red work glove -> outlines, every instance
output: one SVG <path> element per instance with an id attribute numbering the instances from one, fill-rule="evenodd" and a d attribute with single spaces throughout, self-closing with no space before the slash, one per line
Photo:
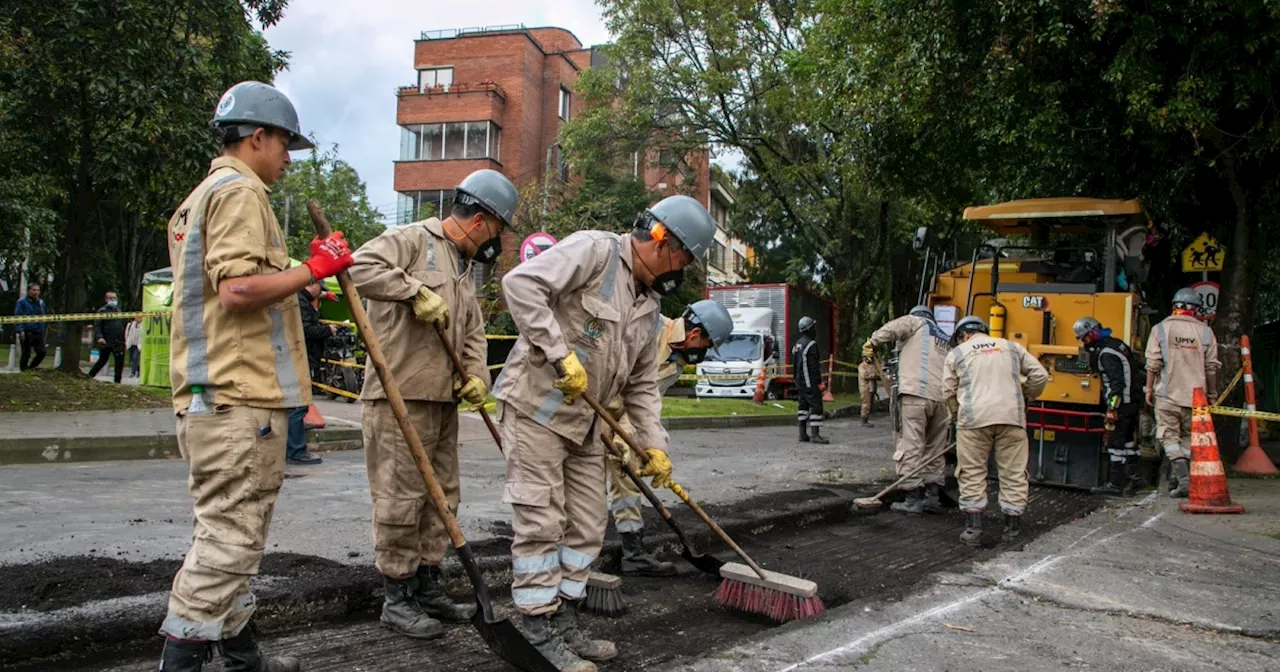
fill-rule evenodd
<path id="1" fill-rule="evenodd" d="M 1117 412 L 1113 409 L 1107 409 L 1104 421 L 1104 429 L 1107 431 L 1115 431 L 1117 424 Z"/>
<path id="2" fill-rule="evenodd" d="M 337 302 L 338 300 L 337 296 L 331 292 L 326 292 L 322 294 L 322 298 L 329 301 L 333 302 Z"/>
<path id="3" fill-rule="evenodd" d="M 315 280 L 319 280 L 336 275 L 351 266 L 354 262 L 351 251 L 342 232 L 333 232 L 326 239 L 314 238 L 310 245 L 311 257 L 303 263 L 310 269 Z"/>

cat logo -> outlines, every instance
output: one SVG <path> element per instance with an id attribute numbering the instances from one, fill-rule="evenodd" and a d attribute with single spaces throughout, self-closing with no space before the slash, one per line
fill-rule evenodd
<path id="1" fill-rule="evenodd" d="M 1047 299 L 1043 296 L 1024 296 L 1022 302 L 1022 307 L 1025 309 L 1030 309 L 1038 311 L 1044 311 L 1047 307 Z"/>

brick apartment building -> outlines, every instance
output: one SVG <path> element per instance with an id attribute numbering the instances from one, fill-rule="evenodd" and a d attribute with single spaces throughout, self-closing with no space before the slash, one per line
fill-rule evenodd
<path id="1" fill-rule="evenodd" d="M 573 91 L 580 72 L 603 61 L 603 54 L 583 45 L 570 31 L 556 27 L 526 28 L 520 24 L 456 30 L 424 31 L 415 44 L 414 64 L 418 81 L 398 89 L 397 122 L 402 128 L 400 156 L 394 168 L 394 187 L 398 194 L 397 222 L 406 223 L 437 215 L 450 204 L 453 187 L 470 172 L 487 167 L 503 172 L 519 187 L 549 179 L 568 179 L 557 142 L 561 125 L 580 111 L 580 103 Z M 724 249 L 713 265 L 713 281 L 717 284 L 743 280 L 749 252 L 729 235 L 727 213 L 732 204 L 731 188 L 712 184 L 709 152 L 703 149 L 676 160 L 636 161 L 636 171 L 643 169 L 646 185 L 660 192 L 675 191 L 677 186 L 691 187 L 695 195 L 726 229 L 716 235 Z M 511 235 L 503 241 L 504 256 L 513 255 L 520 240 Z"/>

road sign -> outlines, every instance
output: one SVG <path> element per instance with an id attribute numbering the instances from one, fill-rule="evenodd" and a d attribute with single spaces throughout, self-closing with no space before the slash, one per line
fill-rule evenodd
<path id="1" fill-rule="evenodd" d="M 1187 272 L 1199 272 L 1222 271 L 1224 266 L 1225 250 L 1219 241 L 1206 232 L 1201 234 L 1189 245 L 1182 251 L 1182 271 Z"/>
<path id="2" fill-rule="evenodd" d="M 532 234 L 525 238 L 520 247 L 519 254 L 521 262 L 527 261 L 553 246 L 557 241 L 554 237 L 546 233 L 538 232 Z"/>
<path id="3" fill-rule="evenodd" d="M 1216 314 L 1219 296 L 1219 283 L 1208 281 L 1200 281 L 1189 286 L 1196 291 L 1201 297 L 1203 305 L 1201 312 L 1206 320 L 1211 320 Z"/>

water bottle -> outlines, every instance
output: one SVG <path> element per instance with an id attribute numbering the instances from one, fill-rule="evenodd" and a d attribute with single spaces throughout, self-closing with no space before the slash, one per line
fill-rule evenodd
<path id="1" fill-rule="evenodd" d="M 193 385 L 191 388 L 192 398 L 187 410 L 187 415 L 207 415 L 211 413 L 210 408 L 204 399 L 204 387 L 199 385 Z"/>

